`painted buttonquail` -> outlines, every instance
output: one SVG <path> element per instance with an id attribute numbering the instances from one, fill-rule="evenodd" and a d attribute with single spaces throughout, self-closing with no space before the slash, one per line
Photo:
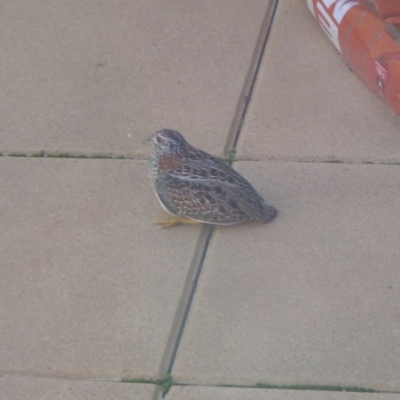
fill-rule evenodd
<path id="1" fill-rule="evenodd" d="M 179 132 L 168 129 L 158 130 L 143 143 L 155 145 L 155 152 L 149 160 L 149 172 L 151 181 L 158 199 L 165 210 L 174 217 L 156 223 L 165 228 L 179 224 L 200 222 L 219 225 L 231 225 L 253 220 L 257 220 L 266 223 L 272 220 L 277 214 L 277 210 L 266 203 L 249 182 L 224 161 L 190 145 Z"/>

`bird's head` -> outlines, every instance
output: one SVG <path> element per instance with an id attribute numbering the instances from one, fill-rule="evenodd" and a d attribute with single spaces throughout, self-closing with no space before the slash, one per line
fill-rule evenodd
<path id="1" fill-rule="evenodd" d="M 156 148 L 157 152 L 160 152 L 172 154 L 180 154 L 190 147 L 188 143 L 179 132 L 169 129 L 163 129 L 156 132 L 144 141 L 145 144 L 152 144 Z"/>

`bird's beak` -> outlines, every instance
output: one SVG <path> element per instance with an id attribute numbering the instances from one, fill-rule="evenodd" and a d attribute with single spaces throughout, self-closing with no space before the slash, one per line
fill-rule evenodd
<path id="1" fill-rule="evenodd" d="M 154 134 L 144 140 L 143 143 L 144 144 L 149 145 L 153 145 L 155 144 L 154 139 Z"/>

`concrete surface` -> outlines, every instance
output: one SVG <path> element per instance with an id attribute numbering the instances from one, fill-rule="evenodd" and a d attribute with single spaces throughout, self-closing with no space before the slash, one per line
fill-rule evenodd
<path id="1" fill-rule="evenodd" d="M 238 170 L 252 181 L 261 183 L 260 193 L 280 210 L 279 217 L 268 225 L 248 224 L 239 229 L 217 228 L 210 244 L 192 311 L 187 323 L 174 371 L 174 377 L 180 382 L 238 385 L 272 384 L 289 385 L 304 383 L 309 385 L 348 386 L 400 391 L 399 370 L 400 348 L 397 344 L 400 330 L 400 275 L 399 268 L 400 216 L 398 212 L 398 199 L 400 195 L 400 179 L 397 165 L 352 165 L 328 163 L 240 162 Z"/>
<path id="2" fill-rule="evenodd" d="M 200 399 L 292 399 L 385 400 L 400 399 L 400 270 L 400 217 L 398 203 L 400 192 L 400 118 L 365 88 L 349 70 L 301 1 L 279 0 L 264 54 L 255 44 L 264 42 L 259 33 L 269 31 L 262 23 L 272 1 L 227 0 L 194 2 L 126 1 L 109 2 L 80 1 L 31 3 L 7 0 L 2 3 L 0 46 L 0 224 L 0 399 Z M 232 141 L 232 127 L 239 127 L 238 161 L 234 164 L 281 213 L 270 225 L 250 224 L 227 228 L 189 226 L 160 231 L 152 222 L 165 216 L 149 186 L 145 158 L 152 150 L 142 145 L 143 139 L 162 126 L 181 130 L 191 143 L 217 155 Z M 246 93 L 251 83 L 248 71 L 257 70 L 253 92 Z M 258 72 L 255 55 L 263 54 Z M 100 159 L 104 155 L 130 159 Z M 237 112 L 245 109 L 243 122 Z M 249 107 L 242 106 L 249 94 Z M 259 389 L 259 384 L 276 389 Z"/>
<path id="3" fill-rule="evenodd" d="M 75 154 L 95 154 L 100 153 L 130 156 L 142 156 L 150 152 L 140 145 L 145 137 L 158 129 L 173 127 L 187 133 L 188 138 L 211 151 L 221 153 L 253 51 L 267 4 L 264 0 L 249 1 L 235 0 L 204 0 L 197 4 L 179 1 L 165 2 L 150 0 L 99 2 L 84 0 L 27 3 L 22 0 L 8 0 L 2 4 L 0 45 L 2 64 L 0 79 L 2 89 L 0 94 L 2 139 L 2 152 L 27 151 L 69 152 Z"/>
<path id="4" fill-rule="evenodd" d="M 1 352 L 0 371 L 26 375 L 30 373 L 57 377 L 117 379 L 141 378 L 156 379 L 169 338 L 200 228 L 194 226 L 168 231 L 159 230 L 152 222 L 165 214 L 158 205 L 147 180 L 146 161 L 120 160 L 82 160 L 2 157 L 0 161 L 0 174 L 2 222 L 0 289 Z"/>

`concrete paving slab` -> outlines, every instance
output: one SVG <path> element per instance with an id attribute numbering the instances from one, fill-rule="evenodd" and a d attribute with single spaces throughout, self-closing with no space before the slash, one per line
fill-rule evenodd
<path id="1" fill-rule="evenodd" d="M 262 389 L 234 388 L 204 387 L 173 387 L 167 396 L 167 400 L 212 400 L 216 399 L 223 400 L 262 400 L 266 399 L 271 400 L 395 400 L 399 398 L 399 394 L 375 393 L 347 393 L 323 391 L 310 391 Z"/>
<path id="2" fill-rule="evenodd" d="M 0 46 L 1 69 L 0 74 L 1 91 L 0 96 L 1 152 L 38 152 L 107 153 L 139 156 L 144 154 L 141 142 L 148 135 L 161 128 L 175 128 L 188 134 L 189 138 L 211 151 L 222 151 L 254 48 L 268 2 L 263 0 L 255 0 L 250 3 L 239 0 L 206 0 L 199 2 L 162 2 L 158 0 L 99 2 L 77 0 L 62 2 L 28 4 L 20 0 L 7 0 L 2 3 Z"/>
<path id="3" fill-rule="evenodd" d="M 161 361 L 166 353 L 176 312 L 200 230 L 196 225 L 169 231 L 160 229 L 152 223 L 158 217 L 166 215 L 159 205 L 147 181 L 146 161 L 120 160 L 84 160 L 1 157 L 0 162 L 0 185 L 2 189 L 0 200 L 2 230 L 0 241 L 1 266 L 0 273 L 0 344 L 0 373 L 98 379 L 158 378 Z"/>
<path id="4" fill-rule="evenodd" d="M 0 379 L 0 400 L 7 400 L 13 399 L 18 400 L 68 400 L 72 399 L 77 400 L 87 400 L 91 399 L 104 400 L 114 399 L 115 400 L 125 399 L 140 400 L 151 400 L 155 389 L 153 385 L 123 383 L 117 382 L 73 381 L 74 380 L 52 379 L 27 377 L 9 376 L 2 376 Z"/>
<path id="5" fill-rule="evenodd" d="M 400 216 L 398 210 L 400 191 L 399 165 L 351 165 L 330 163 L 240 162 L 237 167 L 281 213 L 268 225 L 251 224 L 230 228 L 217 229 L 209 247 L 195 299 L 184 333 L 173 374 L 177 382 L 207 385 L 254 385 L 258 384 L 318 386 L 322 385 L 385 390 L 400 390 L 399 348 L 400 318 Z"/>
<path id="6" fill-rule="evenodd" d="M 250 159 L 280 159 L 291 160 L 304 159 L 308 160 L 335 159 L 358 161 L 400 161 L 400 118 L 393 113 L 390 108 L 372 94 L 347 67 L 344 61 L 309 12 L 303 0 L 280 0 L 263 60 L 238 145 L 238 157 Z"/>

